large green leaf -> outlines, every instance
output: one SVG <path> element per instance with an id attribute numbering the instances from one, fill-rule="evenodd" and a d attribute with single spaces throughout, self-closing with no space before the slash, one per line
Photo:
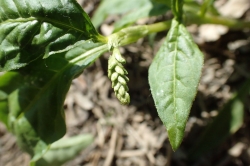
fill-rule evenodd
<path id="1" fill-rule="evenodd" d="M 95 43 L 89 40 L 87 41 L 81 41 L 77 43 L 75 47 L 65 52 L 59 52 L 46 59 L 41 58 L 31 63 L 27 66 L 19 70 L 19 72 L 8 72 L 0 78 L 0 88 L 1 92 L 7 94 L 8 98 L 3 101 L 1 109 L 6 112 L 9 112 L 8 119 L 8 126 L 16 136 L 19 145 L 23 149 L 33 155 L 33 159 L 34 161 L 38 159 L 49 149 L 49 145 L 60 138 L 65 134 L 65 125 L 63 107 L 64 100 L 72 80 L 105 51 L 109 50 L 107 44 Z M 6 78 L 10 80 L 8 82 Z"/>
<path id="2" fill-rule="evenodd" d="M 44 58 L 48 57 L 56 52 L 66 48 L 67 47 L 71 47 L 76 42 L 80 40 L 87 40 L 91 38 L 95 39 L 101 38 L 93 26 L 87 14 L 82 9 L 80 5 L 74 0 L 0 0 L 0 71 L 4 71 L 8 70 L 17 69 L 26 65 L 42 56 Z"/>
<path id="3" fill-rule="evenodd" d="M 104 52 L 108 51 L 108 45 L 100 42 L 106 40 L 98 34 L 87 15 L 78 4 L 75 0 L 19 0 L 0 0 L 0 71 L 8 71 L 4 75 L 0 77 L 0 118 L 17 137 L 17 141 L 21 148 L 29 153 L 33 156 L 32 161 L 33 164 L 49 150 L 50 144 L 61 138 L 65 133 L 66 130 L 64 117 L 63 106 L 64 100 L 72 80 L 97 58 Z M 9 70 L 16 70 L 10 72 Z"/>
<path id="4" fill-rule="evenodd" d="M 160 118 L 166 127 L 171 145 L 174 150 L 178 148 L 183 138 L 186 122 L 188 118 L 191 106 L 196 94 L 199 81 L 203 64 L 203 55 L 198 48 L 196 44 L 192 41 L 191 37 L 185 27 L 177 21 L 173 20 L 169 31 L 165 41 L 154 59 L 150 67 L 149 72 L 149 81 L 152 94 Z"/>

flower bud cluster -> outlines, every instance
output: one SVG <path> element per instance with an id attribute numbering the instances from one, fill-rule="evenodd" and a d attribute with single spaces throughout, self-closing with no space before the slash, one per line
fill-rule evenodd
<path id="1" fill-rule="evenodd" d="M 119 101 L 123 104 L 129 104 L 130 100 L 130 97 L 128 93 L 128 88 L 127 83 L 129 80 L 130 79 L 126 76 L 128 73 L 124 67 L 123 65 L 126 63 L 125 59 L 122 57 L 118 48 L 114 48 L 113 50 L 113 54 L 110 57 L 108 61 L 108 76 L 110 79 L 112 83 L 112 87 L 114 90 L 115 94 Z"/>

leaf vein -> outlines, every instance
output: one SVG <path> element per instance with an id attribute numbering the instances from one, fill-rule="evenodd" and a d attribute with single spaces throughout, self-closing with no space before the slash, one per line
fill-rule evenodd
<path id="1" fill-rule="evenodd" d="M 15 4 L 17 15 L 18 13 L 19 17 L 22 17 L 19 10 L 18 11 L 18 7 L 14 1 L 13 2 L 14 6 Z"/>

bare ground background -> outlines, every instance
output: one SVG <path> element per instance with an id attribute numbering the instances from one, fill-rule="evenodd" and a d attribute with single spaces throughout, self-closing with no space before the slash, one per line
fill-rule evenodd
<path id="1" fill-rule="evenodd" d="M 218 110 L 229 100 L 232 95 L 250 75 L 250 44 L 249 42 L 250 30 L 246 29 L 238 31 L 226 30 L 218 26 L 206 27 L 197 27 L 195 24 L 188 27 L 205 56 L 205 62 L 197 96 L 192 107 L 190 117 L 187 124 L 184 140 L 180 148 L 174 153 L 171 149 L 165 128 L 158 117 L 150 91 L 148 83 L 148 68 L 161 43 L 166 32 L 160 33 L 156 35 L 156 42 L 152 45 L 147 37 L 140 40 L 136 43 L 120 49 L 127 61 L 126 68 L 129 73 L 129 90 L 131 98 L 131 103 L 127 106 L 122 106 L 115 97 L 109 80 L 107 76 L 107 61 L 110 53 L 107 53 L 99 59 L 90 67 L 81 74 L 78 78 L 73 81 L 65 102 L 65 110 L 67 126 L 67 132 L 66 137 L 84 133 L 92 133 L 95 137 L 94 143 L 86 149 L 81 152 L 75 159 L 65 164 L 65 166 L 76 166 L 81 165 L 92 166 L 107 166 L 111 165 L 126 166 L 171 166 L 187 166 L 191 165 L 200 166 L 245 166 L 250 165 L 250 99 L 245 105 L 245 114 L 244 123 L 240 129 L 233 135 L 228 138 L 222 143 L 208 152 L 198 159 L 193 161 L 187 158 L 187 152 L 195 142 L 206 125 L 218 114 Z M 5 127 L 0 122 L 0 166 L 27 166 L 30 159 L 28 155 L 20 151 L 16 144 L 13 135 L 6 131 Z M 78 0 L 86 12 L 92 15 L 99 3 L 99 0 Z M 101 33 L 108 34 L 112 29 L 112 22 L 120 18 L 116 16 L 112 16 L 107 19 L 100 28 Z M 250 21 L 250 12 L 249 5 L 239 17 L 239 18 Z M 147 23 L 154 20 L 140 20 Z M 220 0 L 221 3 L 227 3 L 227 1 Z"/>

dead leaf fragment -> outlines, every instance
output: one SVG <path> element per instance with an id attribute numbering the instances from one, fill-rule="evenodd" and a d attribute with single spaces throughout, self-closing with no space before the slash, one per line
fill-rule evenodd
<path id="1" fill-rule="evenodd" d="M 224 6 L 218 7 L 218 9 L 219 13 L 223 16 L 233 18 L 239 18 L 249 9 L 250 5 L 250 1 L 248 0 L 228 0 L 228 2 L 223 5 Z"/>
<path id="2" fill-rule="evenodd" d="M 222 35 L 228 32 L 228 28 L 224 26 L 220 25 L 206 24 L 200 26 L 198 32 L 199 30 L 199 35 L 202 40 L 208 42 L 210 42 L 218 40 L 220 37 Z"/>

